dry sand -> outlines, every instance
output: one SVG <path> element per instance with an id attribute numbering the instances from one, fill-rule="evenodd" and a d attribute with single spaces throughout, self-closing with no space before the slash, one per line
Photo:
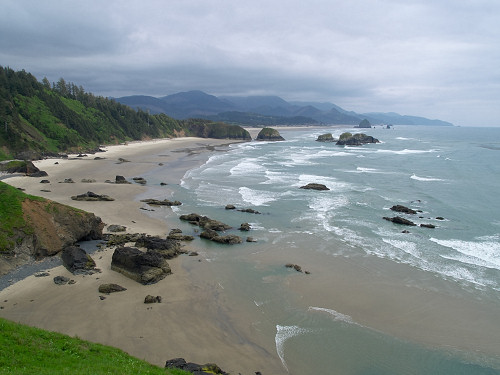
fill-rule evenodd
<path id="1" fill-rule="evenodd" d="M 256 370 L 266 374 L 281 374 L 285 372 L 275 351 L 274 343 L 258 342 L 248 337 L 248 329 L 238 329 L 246 326 L 244 321 L 232 322 L 225 312 L 231 308 L 217 298 L 217 284 L 212 280 L 195 280 L 189 275 L 201 266 L 206 269 L 211 265 L 194 257 L 182 256 L 169 262 L 174 273 L 155 285 L 143 286 L 110 269 L 113 248 L 94 253 L 93 257 L 102 272 L 91 276 L 73 276 L 62 266 L 51 269 L 49 277 L 30 276 L 0 292 L 0 316 L 7 319 L 117 347 L 135 356 L 162 367 L 167 359 L 179 357 L 198 363 L 214 362 L 230 373 L 254 374 Z M 179 138 L 108 147 L 106 152 L 79 158 L 73 155 L 68 159 L 48 159 L 35 163 L 50 176 L 44 178 L 14 177 L 3 180 L 11 185 L 25 189 L 26 193 L 41 196 L 94 213 L 107 224 L 120 224 L 126 226 L 128 232 L 165 236 L 170 229 L 165 222 L 150 217 L 140 208 L 146 206 L 136 200 L 137 196 L 147 191 L 147 187 L 137 184 L 112 184 L 104 182 L 120 175 L 130 178 L 152 170 L 162 163 L 172 169 L 165 183 L 178 183 L 186 170 L 204 162 L 214 148 L 228 144 L 229 140 L 219 140 L 192 138 Z M 111 202 L 75 202 L 70 197 L 87 191 L 112 196 L 115 200 Z M 125 286 L 126 291 L 112 294 L 101 300 L 97 289 L 100 284 L 113 282 Z M 77 282 L 71 285 L 55 285 L 52 278 L 62 274 L 73 279 Z M 143 303 L 146 294 L 162 296 L 162 303 L 148 305 Z M 95 183 L 83 183 L 81 179 L 95 179 Z M 76 183 L 61 183 L 69 177 Z M 40 184 L 41 179 L 48 179 L 51 184 Z M 130 161 L 119 163 L 119 157 Z M 168 197 L 168 184 L 164 192 Z M 93 160 L 97 156 L 105 159 Z"/>

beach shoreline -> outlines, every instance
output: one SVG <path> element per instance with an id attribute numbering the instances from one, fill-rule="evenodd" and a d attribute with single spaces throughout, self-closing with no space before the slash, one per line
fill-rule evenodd
<path id="1" fill-rule="evenodd" d="M 74 276 L 61 265 L 49 270 L 50 277 L 29 276 L 0 291 L 0 316 L 10 320 L 116 347 L 156 365 L 163 366 L 166 360 L 177 357 L 200 363 L 215 362 L 227 371 L 251 375 L 256 371 L 275 374 L 285 373 L 273 345 L 255 343 L 234 325 L 226 313 L 227 306 L 218 297 L 216 281 L 192 278 L 189 269 L 209 268 L 210 264 L 194 257 L 182 256 L 168 261 L 174 273 L 156 284 L 145 286 L 109 269 L 114 248 L 107 248 L 92 254 L 101 272 L 90 276 Z M 195 138 L 177 138 L 138 142 L 106 147 L 106 152 L 80 157 L 71 154 L 68 159 L 45 159 L 34 163 L 38 168 L 47 172 L 49 176 L 42 178 L 15 176 L 3 180 L 29 194 L 40 196 L 96 214 L 107 225 L 113 224 L 124 225 L 127 233 L 143 233 L 164 237 L 172 228 L 167 221 L 148 212 L 148 206 L 137 200 L 152 191 L 166 199 L 172 194 L 168 184 L 178 184 L 187 170 L 202 164 L 216 151 L 223 151 L 236 141 Z M 104 181 L 114 181 L 117 175 L 125 176 L 130 182 L 133 177 L 151 173 L 158 167 L 171 169 L 163 181 L 166 185 L 151 187 L 136 184 L 115 184 Z M 109 202 L 83 202 L 71 200 L 71 196 L 81 194 L 88 191 L 108 195 L 116 200 Z M 97 289 L 101 283 L 117 283 L 128 289 L 124 292 L 100 296 Z M 53 283 L 53 276 L 65 276 L 75 280 L 76 284 L 59 286 Z M 162 303 L 151 305 L 143 304 L 144 298 L 148 294 L 162 296 Z M 39 184 L 44 178 L 51 183 Z M 63 182 L 70 178 L 74 183 Z M 83 178 L 94 182 L 82 182 Z"/>

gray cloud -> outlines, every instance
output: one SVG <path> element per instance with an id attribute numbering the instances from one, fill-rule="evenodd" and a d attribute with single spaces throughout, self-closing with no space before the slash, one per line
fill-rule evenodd
<path id="1" fill-rule="evenodd" d="M 500 56 L 500 4 L 497 0 L 466 1 L 435 0 L 405 1 L 389 0 L 313 1 L 281 0 L 230 1 L 226 0 L 106 1 L 93 0 L 84 2 L 52 1 L 4 0 L 0 17 L 0 65 L 30 71 L 40 79 L 45 76 L 54 81 L 61 76 L 97 94 L 116 96 L 139 94 L 161 96 L 180 91 L 198 89 L 214 94 L 264 94 L 279 95 L 286 99 L 330 101 L 349 110 L 364 111 L 391 111 L 446 120 L 462 125 L 499 125 L 500 74 L 497 67 Z"/>

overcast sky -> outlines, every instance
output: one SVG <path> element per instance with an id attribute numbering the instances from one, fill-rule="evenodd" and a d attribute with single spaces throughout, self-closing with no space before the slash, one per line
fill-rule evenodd
<path id="1" fill-rule="evenodd" d="M 159 96 L 196 89 L 215 95 L 277 95 L 287 100 L 306 100 L 331 102 L 357 112 L 393 112 L 441 119 L 462 126 L 500 126 L 500 0 L 494 0 L 214 0 L 119 0 L 53 0 L 1 0 L 0 5 L 0 65 L 33 73 L 40 80 L 46 76 L 52 83 L 61 77 L 99 95 L 116 97 L 137 94 Z"/>

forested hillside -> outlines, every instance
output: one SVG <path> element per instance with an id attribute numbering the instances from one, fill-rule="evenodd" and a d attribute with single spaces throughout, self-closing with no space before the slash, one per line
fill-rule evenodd
<path id="1" fill-rule="evenodd" d="M 56 83 L 51 83 L 45 78 L 40 82 L 31 74 L 24 71 L 17 71 L 0 66 L 0 160 L 15 158 L 30 159 L 61 152 L 74 151 L 90 151 L 97 148 L 100 144 L 111 144 L 131 140 L 140 140 L 156 138 L 183 136 L 195 136 L 240 139 L 250 139 L 248 132 L 241 127 L 202 120 L 175 120 L 163 114 L 151 115 L 141 110 L 137 111 L 113 100 L 85 92 L 83 87 L 67 82 L 62 78 Z"/>

